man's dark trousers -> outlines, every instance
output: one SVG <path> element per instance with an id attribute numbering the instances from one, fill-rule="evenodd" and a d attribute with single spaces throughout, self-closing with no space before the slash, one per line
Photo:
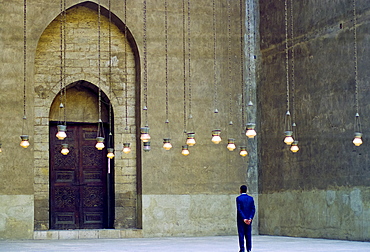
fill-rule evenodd
<path id="1" fill-rule="evenodd" d="M 245 224 L 243 220 L 238 219 L 237 224 L 238 231 L 239 237 L 239 246 L 241 250 L 239 251 L 244 251 L 242 250 L 244 247 L 244 237 L 246 241 L 246 243 L 247 251 L 251 251 L 251 243 L 252 245 L 251 233 L 252 227 L 251 229 L 252 224 L 249 225 Z"/>

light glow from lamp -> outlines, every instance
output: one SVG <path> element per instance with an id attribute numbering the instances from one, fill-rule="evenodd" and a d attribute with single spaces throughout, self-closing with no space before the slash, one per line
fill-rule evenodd
<path id="1" fill-rule="evenodd" d="M 131 152 L 131 150 L 130 143 L 123 143 L 123 151 L 122 149 L 123 153 L 127 154 Z"/>
<path id="2" fill-rule="evenodd" d="M 230 138 L 229 137 L 228 142 L 227 149 L 230 151 L 234 151 L 236 149 L 235 140 L 236 139 Z"/>
<path id="3" fill-rule="evenodd" d="M 290 149 L 293 153 L 295 153 L 299 151 L 298 142 L 299 141 L 294 141 L 291 146 Z"/>
<path id="4" fill-rule="evenodd" d="M 212 137 L 211 141 L 216 144 L 219 144 L 221 141 L 222 140 L 220 136 L 221 132 L 221 130 L 217 129 L 218 130 L 213 130 L 212 133 Z"/>
<path id="5" fill-rule="evenodd" d="M 149 127 L 145 126 L 146 127 L 142 127 L 141 130 L 141 135 L 140 139 L 144 142 L 148 142 L 151 138 L 149 134 Z"/>
<path id="6" fill-rule="evenodd" d="M 245 146 L 241 146 L 240 149 L 240 154 L 239 152 L 240 156 L 244 157 L 248 155 L 248 153 Z"/>
<path id="7" fill-rule="evenodd" d="M 104 149 L 105 145 L 104 144 L 104 137 L 98 137 L 96 138 L 97 142 L 95 146 L 98 150 L 100 150 Z"/>
<path id="8" fill-rule="evenodd" d="M 163 141 L 163 148 L 166 150 L 170 150 L 172 148 L 172 144 L 170 143 L 170 139 L 169 138 L 165 138 Z"/>
<path id="9" fill-rule="evenodd" d="M 291 145 L 294 141 L 293 137 L 292 136 L 293 132 L 291 131 L 285 131 L 286 138 L 285 136 L 284 143 L 286 143 L 287 145 Z"/>
<path id="10" fill-rule="evenodd" d="M 61 154 L 66 155 L 69 153 L 68 144 L 62 144 L 62 147 Z"/>
<path id="11" fill-rule="evenodd" d="M 24 148 L 25 148 L 29 147 L 30 143 L 29 142 L 29 136 L 27 135 L 22 135 L 20 136 L 21 140 L 20 146 Z"/>
<path id="12" fill-rule="evenodd" d="M 107 148 L 108 154 L 107 152 L 107 156 L 109 159 L 113 159 L 115 155 L 114 154 L 114 149 L 112 148 Z"/>
<path id="13" fill-rule="evenodd" d="M 249 138 L 254 138 L 256 135 L 257 134 L 255 130 L 255 124 L 253 123 L 248 123 L 247 125 L 246 136 Z"/>
<path id="14" fill-rule="evenodd" d="M 187 137 L 186 144 L 189 146 L 194 146 L 196 143 L 195 139 L 194 136 L 195 138 L 195 133 L 187 133 Z"/>
<path id="15" fill-rule="evenodd" d="M 185 156 L 189 155 L 190 153 L 188 149 L 188 145 L 184 145 L 182 146 L 182 150 L 181 154 Z"/>
<path id="16" fill-rule="evenodd" d="M 355 136 L 353 140 L 353 144 L 356 146 L 360 146 L 363 142 L 362 139 L 362 134 L 363 133 L 357 132 L 356 131 Z"/>
<path id="17" fill-rule="evenodd" d="M 57 125 L 58 131 L 56 135 L 56 136 L 59 140 L 63 140 L 67 137 L 66 132 L 66 125 Z"/>

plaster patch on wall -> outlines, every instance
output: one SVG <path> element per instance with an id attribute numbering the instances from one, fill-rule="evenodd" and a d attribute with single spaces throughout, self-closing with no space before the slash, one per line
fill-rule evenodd
<path id="1" fill-rule="evenodd" d="M 358 216 L 362 213 L 363 207 L 362 209 L 363 202 L 362 204 L 361 190 L 357 188 L 355 188 L 350 194 L 350 204 L 351 208 L 354 212 L 356 216 Z"/>
<path id="2" fill-rule="evenodd" d="M 327 190 L 326 197 L 326 201 L 328 206 L 332 205 L 335 201 L 336 197 L 336 192 L 331 190 L 329 190 L 328 192 Z"/>
<path id="3" fill-rule="evenodd" d="M 237 195 L 143 195 L 143 230 L 145 230 L 144 236 L 148 237 L 153 236 L 166 236 L 170 235 L 175 236 L 206 235 L 236 235 L 236 218 L 235 199 Z M 214 225 L 215 217 L 217 220 L 217 225 Z"/>
<path id="4" fill-rule="evenodd" d="M 33 195 L 0 195 L 0 202 L 2 202 L 0 209 L 0 213 L 2 213 L 0 216 L 0 232 L 6 233 L 1 236 L 7 238 L 16 238 L 19 236 L 26 237 L 21 234 L 29 233 L 30 238 L 33 233 L 33 227 L 34 205 L 34 199 Z M 9 228 L 10 225 L 13 228 Z"/>

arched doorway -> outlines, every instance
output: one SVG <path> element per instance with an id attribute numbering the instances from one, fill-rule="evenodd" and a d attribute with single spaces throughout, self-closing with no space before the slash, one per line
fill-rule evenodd
<path id="1" fill-rule="evenodd" d="M 112 211 L 114 203 L 113 164 L 106 156 L 106 148 L 98 151 L 95 147 L 98 127 L 97 122 L 99 103 L 102 112 L 102 120 L 105 127 L 106 144 L 113 146 L 113 137 L 108 139 L 108 129 L 114 128 L 113 121 L 112 108 L 108 107 L 110 103 L 104 95 L 100 104 L 97 87 L 85 81 L 79 81 L 70 85 L 67 90 L 68 116 L 63 114 L 65 108 L 59 109 L 60 100 L 58 94 L 54 100 L 50 112 L 49 134 L 50 178 L 50 229 L 92 229 L 113 228 L 114 211 Z M 56 139 L 58 121 L 64 121 L 59 117 L 64 117 L 67 121 L 67 137 L 63 140 Z M 62 143 L 68 145 L 69 153 L 64 156 L 61 152 Z"/>
<path id="2" fill-rule="evenodd" d="M 113 175 L 114 193 L 115 202 L 112 206 L 112 220 L 108 220 L 108 228 L 113 225 L 115 229 L 141 228 L 141 154 L 140 141 L 137 137 L 140 130 L 140 64 L 137 46 L 133 37 L 129 30 L 122 21 L 122 17 L 116 16 L 112 13 L 112 36 L 114 44 L 112 46 L 112 59 L 107 58 L 108 39 L 102 39 L 102 56 L 101 60 L 102 66 L 100 79 L 97 73 L 97 56 L 96 52 L 97 38 L 96 33 L 97 3 L 86 1 L 70 7 L 67 11 L 66 39 L 67 43 L 65 76 L 63 82 L 68 84 L 66 109 L 68 117 L 73 116 L 73 120 L 67 118 L 67 131 L 72 130 L 73 123 L 81 124 L 86 123 L 97 124 L 97 112 L 93 109 L 81 106 L 85 109 L 81 122 L 75 118 L 81 118 L 74 115 L 75 110 L 69 108 L 78 108 L 73 103 L 75 99 L 71 99 L 74 90 L 83 89 L 91 94 L 89 99 L 93 97 L 97 101 L 97 86 L 99 83 L 103 96 L 104 103 L 110 102 L 115 112 L 112 116 L 114 123 L 112 130 L 115 141 L 115 151 L 116 156 L 113 160 L 115 171 Z M 58 96 L 61 88 L 60 63 L 60 53 L 55 49 L 60 47 L 60 17 L 56 17 L 46 28 L 40 38 L 37 47 L 35 57 L 35 86 L 34 109 L 36 117 L 34 126 L 35 132 L 34 157 L 36 161 L 34 172 L 35 211 L 34 220 L 34 230 L 47 230 L 51 228 L 50 211 L 50 163 L 49 152 L 50 142 L 55 136 L 50 134 L 51 125 L 60 119 L 51 117 L 52 110 L 58 110 L 59 102 L 53 102 Z M 104 16 L 109 12 L 102 7 L 102 33 L 108 34 L 108 18 Z M 125 141 L 130 141 L 133 152 L 128 155 L 123 155 L 120 151 Z M 108 81 L 108 70 L 109 62 L 112 62 L 112 80 Z M 102 118 L 106 123 L 108 118 Z M 103 115 L 109 113 L 104 111 Z"/>

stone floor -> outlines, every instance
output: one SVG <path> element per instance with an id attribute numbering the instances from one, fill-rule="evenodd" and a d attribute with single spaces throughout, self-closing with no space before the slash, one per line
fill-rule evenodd
<path id="1" fill-rule="evenodd" d="M 118 251 L 141 252 L 148 251 L 165 252 L 169 251 L 184 252 L 196 252 L 200 251 L 217 252 L 238 252 L 237 237 L 231 236 L 215 236 L 213 237 L 182 237 L 160 238 L 135 238 L 113 239 L 50 240 L 0 240 L 0 251 L 4 251 L 9 252 L 13 251 L 22 252 L 40 252 L 44 251 L 51 252 L 73 252 L 77 251 L 90 252 L 98 252 L 105 251 L 114 252 Z M 253 236 L 253 252 L 344 252 L 370 252 L 370 242 L 360 242 L 320 239 L 298 238 L 270 236 Z"/>

